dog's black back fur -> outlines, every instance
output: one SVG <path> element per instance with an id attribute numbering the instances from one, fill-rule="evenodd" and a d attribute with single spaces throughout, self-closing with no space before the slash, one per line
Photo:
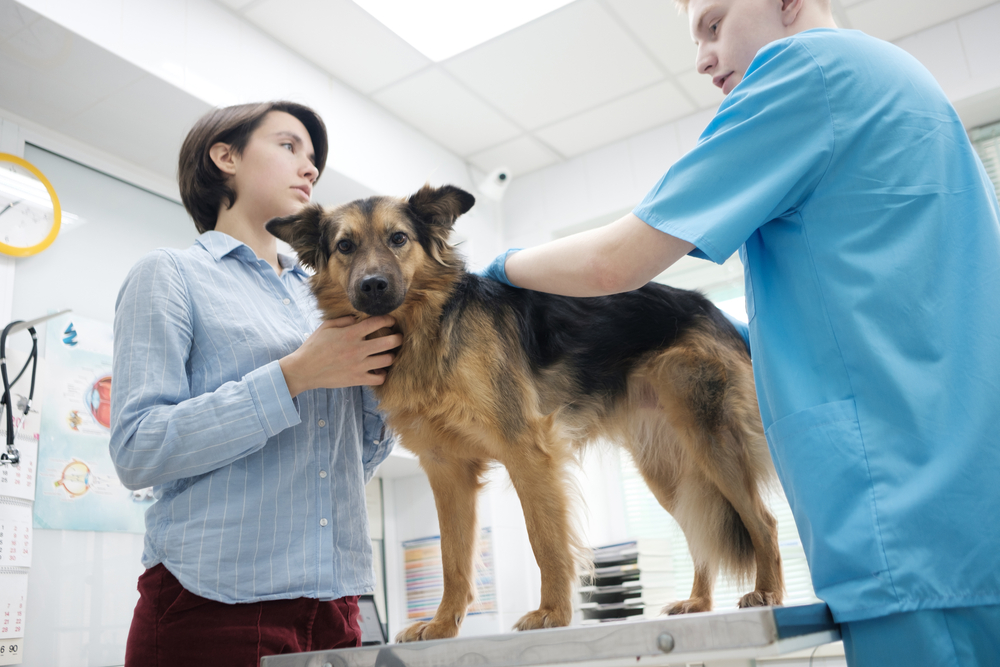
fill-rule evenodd
<path id="1" fill-rule="evenodd" d="M 518 336 L 533 371 L 537 373 L 562 362 L 576 374 L 573 380 L 581 393 L 588 396 L 618 397 L 625 390 L 629 373 L 636 364 L 650 353 L 667 348 L 694 324 L 696 318 L 706 318 L 735 349 L 746 350 L 744 341 L 734 327 L 707 298 L 697 292 L 679 289 L 652 282 L 637 290 L 606 297 L 567 297 L 511 287 L 471 273 L 465 273 L 456 283 L 454 293 L 442 313 L 442 329 L 449 320 L 459 321 L 463 310 L 476 305 L 492 313 L 497 328 L 505 328 L 507 313 L 515 314 Z M 462 327 L 452 329 L 459 333 Z"/>

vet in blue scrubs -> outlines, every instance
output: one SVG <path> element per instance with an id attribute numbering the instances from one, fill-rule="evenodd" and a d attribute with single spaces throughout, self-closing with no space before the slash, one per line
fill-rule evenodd
<path id="1" fill-rule="evenodd" d="M 900 634 L 946 625 L 944 610 L 1000 605 L 1000 219 L 995 193 L 954 109 L 927 70 L 902 50 L 858 32 L 819 28 L 764 46 L 692 151 L 671 168 L 633 213 L 652 226 L 697 246 L 693 253 L 721 264 L 738 248 L 745 267 L 746 296 L 757 392 L 768 441 L 810 564 L 816 592 L 845 626 L 849 658 L 859 636 L 875 642 L 893 635 L 892 623 L 914 623 Z M 1000 664 L 1000 606 L 978 612 L 950 612 L 951 624 L 987 638 L 968 663 L 926 655 L 931 664 Z M 851 664 L 892 665 L 866 649 Z M 926 610 L 935 617 L 906 614 Z"/>

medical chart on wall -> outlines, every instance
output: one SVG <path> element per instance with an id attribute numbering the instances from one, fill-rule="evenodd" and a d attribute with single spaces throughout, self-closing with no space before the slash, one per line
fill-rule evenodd
<path id="1" fill-rule="evenodd" d="M 144 513 L 152 500 L 151 489 L 131 492 L 120 484 L 110 457 L 110 396 L 112 377 L 113 330 L 110 324 L 84 318 L 71 313 L 48 321 L 45 358 L 46 374 L 42 399 L 34 513 L 35 528 L 129 532 L 144 533 Z"/>
<path id="2" fill-rule="evenodd" d="M 403 542 L 408 620 L 430 620 L 435 613 L 443 595 L 443 572 L 441 556 L 440 536 L 435 536 Z M 475 563 L 476 599 L 468 609 L 467 615 L 497 612 L 494 573 L 491 529 L 485 528 L 481 533 L 478 552 Z"/>

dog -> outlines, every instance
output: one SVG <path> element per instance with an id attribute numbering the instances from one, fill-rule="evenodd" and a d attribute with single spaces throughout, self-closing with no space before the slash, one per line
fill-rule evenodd
<path id="1" fill-rule="evenodd" d="M 469 272 L 448 239 L 457 218 L 474 206 L 474 196 L 454 186 L 424 187 L 408 198 L 371 197 L 328 210 L 313 204 L 294 215 L 268 221 L 266 230 L 295 249 L 301 262 L 314 270 L 311 286 L 324 317 L 392 315 L 404 340 L 381 386 L 374 387 L 385 419 L 427 474 L 439 516 L 444 583 L 443 598 L 433 619 L 403 629 L 397 642 L 455 637 L 474 596 L 474 549 L 477 539 L 476 496 L 491 462 L 504 464 L 521 502 L 532 549 L 541 573 L 541 603 L 516 623 L 515 630 L 566 626 L 572 621 L 572 589 L 586 549 L 572 527 L 567 468 L 583 445 L 607 440 L 627 449 L 654 496 L 682 527 L 696 568 L 691 597 L 663 609 L 671 614 L 710 610 L 714 581 L 720 569 L 748 581 L 755 576 L 755 590 L 739 600 L 739 607 L 780 605 L 784 586 L 775 522 L 761 498 L 774 473 L 758 411 L 749 354 L 734 326 L 702 294 L 652 283 L 634 291 L 608 297 L 572 298 L 514 288 Z"/>

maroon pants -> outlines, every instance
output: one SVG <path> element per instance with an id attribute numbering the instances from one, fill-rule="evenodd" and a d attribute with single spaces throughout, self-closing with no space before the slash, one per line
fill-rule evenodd
<path id="1" fill-rule="evenodd" d="M 161 564 L 145 571 L 138 579 L 139 598 L 127 640 L 125 667 L 211 666 L 258 667 L 261 656 L 360 646 L 361 640 L 357 595 L 326 602 L 305 598 L 238 604 L 226 604 L 199 597 L 185 590 L 173 575 Z"/>

